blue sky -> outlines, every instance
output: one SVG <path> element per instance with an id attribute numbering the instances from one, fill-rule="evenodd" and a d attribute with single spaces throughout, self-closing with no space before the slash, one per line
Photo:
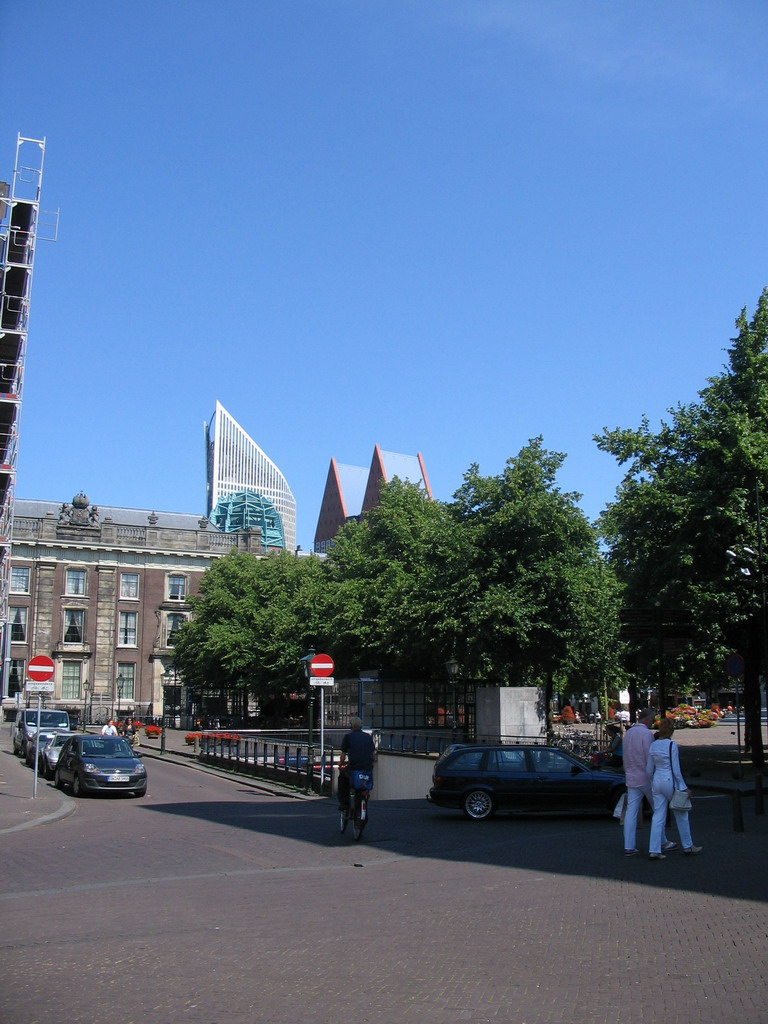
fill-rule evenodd
<path id="1" fill-rule="evenodd" d="M 436 498 L 450 499 L 471 462 L 493 475 L 534 436 L 567 456 L 558 485 L 582 494 L 585 513 L 594 519 L 613 495 L 622 471 L 591 439 L 606 426 L 636 426 L 645 413 L 656 426 L 670 406 L 689 401 L 722 366 L 736 316 L 766 287 L 767 4 L 750 0 L 615 2 L 582 0 L 292 0 L 29 0 L 3 6 L 1 43 L 0 178 L 12 172 L 17 134 L 47 140 L 42 207 L 60 210 L 58 241 L 37 246 L 17 488 L 19 497 L 64 501 L 83 488 L 94 503 L 202 513 L 205 499 L 202 426 L 218 399 L 284 472 L 298 502 L 298 543 L 311 547 L 329 460 L 368 466 L 374 446 L 409 454 L 422 451 Z"/>

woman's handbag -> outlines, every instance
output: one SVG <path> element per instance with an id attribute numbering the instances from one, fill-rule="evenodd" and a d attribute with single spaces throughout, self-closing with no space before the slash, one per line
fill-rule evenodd
<path id="1" fill-rule="evenodd" d="M 689 794 L 687 790 L 675 790 L 672 795 L 669 805 L 672 810 L 691 810 L 692 804 Z"/>
<path id="2" fill-rule="evenodd" d="M 688 790 L 679 790 L 673 788 L 672 796 L 669 802 L 669 807 L 673 810 L 677 810 L 686 811 L 691 809 L 692 805 Z M 675 775 L 672 763 L 672 757 L 673 743 L 670 739 L 669 753 L 670 767 L 674 788 L 674 779 Z"/>

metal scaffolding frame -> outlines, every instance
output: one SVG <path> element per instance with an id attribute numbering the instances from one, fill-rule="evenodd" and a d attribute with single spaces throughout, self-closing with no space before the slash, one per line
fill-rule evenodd
<path id="1" fill-rule="evenodd" d="M 8 606 L 10 585 L 13 515 L 20 423 L 34 259 L 40 224 L 40 204 L 46 139 L 31 139 L 18 134 L 13 175 L 11 183 L 0 182 L 0 629 L 2 633 L 2 695 L 7 696 L 10 647 L 10 629 Z M 59 214 L 53 214 L 49 223 L 51 240 L 55 240 Z"/>

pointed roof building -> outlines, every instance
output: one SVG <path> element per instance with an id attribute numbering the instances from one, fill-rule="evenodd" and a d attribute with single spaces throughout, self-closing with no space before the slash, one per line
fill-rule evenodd
<path id="1" fill-rule="evenodd" d="M 314 541 L 314 552 L 326 552 L 340 528 L 351 520 L 360 520 L 365 512 L 379 504 L 381 485 L 396 478 L 421 485 L 430 500 L 432 495 L 421 453 L 411 456 L 384 451 L 376 444 L 369 469 L 338 463 L 335 458 L 331 458 Z"/>

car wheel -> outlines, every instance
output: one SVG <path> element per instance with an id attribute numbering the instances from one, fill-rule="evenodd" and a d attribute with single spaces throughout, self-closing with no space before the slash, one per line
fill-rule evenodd
<path id="1" fill-rule="evenodd" d="M 494 800 L 491 794 L 484 790 L 473 790 L 466 794 L 463 800 L 462 806 L 464 814 L 467 818 L 474 820 L 486 820 L 492 817 L 495 811 L 495 805 Z"/>
<path id="2" fill-rule="evenodd" d="M 82 797 L 86 795 L 86 792 L 82 784 L 79 774 L 75 773 L 73 780 L 72 787 L 74 797 Z"/>

